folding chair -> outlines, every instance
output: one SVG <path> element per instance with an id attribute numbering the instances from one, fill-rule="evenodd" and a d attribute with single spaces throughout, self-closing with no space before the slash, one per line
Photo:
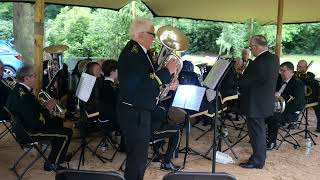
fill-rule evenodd
<path id="1" fill-rule="evenodd" d="M 305 105 L 305 109 L 303 110 L 302 115 L 300 120 L 300 124 L 302 124 L 302 119 L 306 120 L 305 121 L 304 125 L 305 125 L 304 129 L 300 131 L 293 133 L 292 136 L 297 134 L 304 133 L 304 137 L 305 139 L 310 138 L 315 146 L 316 144 L 313 137 L 311 136 L 317 137 L 319 136 L 311 132 L 308 128 L 309 123 L 308 120 L 309 120 L 308 117 L 308 110 L 318 105 L 318 102 L 313 102 L 315 103 L 310 103 Z"/>
<path id="2" fill-rule="evenodd" d="M 0 139 L 1 139 L 9 133 L 11 134 L 14 139 L 16 138 L 12 131 L 11 119 L 10 117 L 1 117 L 0 122 L 1 125 L 2 123 L 5 128 L 1 133 L 0 131 Z M 3 108 L 1 110 L 0 108 L 0 112 L 3 113 L 7 113 L 7 110 Z"/>
<path id="3" fill-rule="evenodd" d="M 301 146 L 300 145 L 297 140 L 296 140 L 291 132 L 291 130 L 295 129 L 296 125 L 300 122 L 294 121 L 296 122 L 292 122 L 281 125 L 279 128 L 280 131 L 279 130 L 278 135 L 282 138 L 277 140 L 281 141 L 280 142 L 276 149 L 277 150 L 279 149 L 283 142 L 286 142 L 293 145 L 294 149 L 296 149 Z M 279 132 L 282 131 L 285 132 L 285 135 L 283 135 Z M 288 138 L 291 138 L 294 142 L 288 140 Z"/>
<path id="4" fill-rule="evenodd" d="M 11 125 L 13 129 L 13 133 L 15 133 L 15 137 L 14 135 L 16 141 L 24 152 L 18 159 L 10 169 L 11 170 L 16 174 L 18 180 L 22 179 L 23 177 L 30 168 L 41 158 L 50 165 L 52 170 L 56 173 L 56 169 L 51 164 L 48 160 L 46 156 L 44 155 L 49 146 L 48 142 L 44 142 L 34 141 L 32 138 L 19 121 L 19 120 L 14 117 L 6 107 L 3 108 L 10 114 L 11 120 L 10 122 L 12 123 Z M 35 159 L 31 161 L 21 173 L 18 172 L 17 167 L 18 165 L 24 157 L 31 152 L 32 149 L 36 149 L 37 155 Z M 45 146 L 42 151 L 42 147 L 40 147 L 40 144 Z"/>
<path id="5" fill-rule="evenodd" d="M 107 171 L 103 172 L 99 171 L 81 171 L 69 170 L 65 170 L 57 173 L 55 177 L 55 180 L 86 180 L 90 179 L 95 180 L 125 180 L 125 178 L 118 173 L 117 172 Z"/>
<path id="6" fill-rule="evenodd" d="M 163 178 L 163 180 L 236 180 L 236 177 L 230 174 L 224 173 L 223 172 L 219 173 L 198 172 L 197 172 L 175 172 L 167 174 Z"/>

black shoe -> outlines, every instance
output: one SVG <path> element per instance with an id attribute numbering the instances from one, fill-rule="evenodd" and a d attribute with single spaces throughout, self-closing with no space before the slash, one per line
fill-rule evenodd
<path id="1" fill-rule="evenodd" d="M 68 168 L 58 165 L 52 164 L 45 162 L 44 165 L 44 171 L 53 171 L 54 169 L 58 171 L 59 170 L 65 170 Z"/>
<path id="2" fill-rule="evenodd" d="M 176 171 L 180 170 L 181 167 L 179 166 L 174 165 L 174 164 L 170 161 L 166 163 L 162 162 L 160 168 L 161 169 L 162 169 L 170 171 Z"/>
<path id="3" fill-rule="evenodd" d="M 266 145 L 266 150 L 271 150 L 275 149 L 277 145 L 275 144 L 277 143 L 271 142 Z"/>
<path id="4" fill-rule="evenodd" d="M 240 163 L 239 166 L 243 168 L 250 169 L 262 169 L 263 167 L 263 165 L 259 165 L 249 162 L 245 162 L 247 163 Z"/>

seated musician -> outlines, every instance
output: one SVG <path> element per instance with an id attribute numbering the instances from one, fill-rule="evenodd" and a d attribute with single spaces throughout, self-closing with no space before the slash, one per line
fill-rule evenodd
<path id="1" fill-rule="evenodd" d="M 268 135 L 267 139 L 268 141 L 267 146 L 267 150 L 273 150 L 276 146 L 277 135 L 280 122 L 281 123 L 286 123 L 293 122 L 298 120 L 299 114 L 303 109 L 305 104 L 304 89 L 303 83 L 298 79 L 294 77 L 294 65 L 290 62 L 285 62 L 280 65 L 280 69 L 281 79 L 277 82 L 276 91 L 276 96 L 280 96 L 284 99 L 286 104 L 285 109 L 283 113 L 276 113 L 271 117 L 267 118 L 266 121 L 268 128 Z"/>
<path id="2" fill-rule="evenodd" d="M 161 157 L 155 157 L 154 161 L 158 161 L 162 162 L 160 168 L 166 170 L 172 171 L 176 171 L 180 169 L 180 167 L 173 164 L 171 160 L 173 156 L 175 151 L 177 150 L 180 138 L 180 133 L 181 125 L 173 123 L 169 123 L 167 119 L 167 114 L 166 110 L 162 107 L 161 106 L 157 106 L 157 108 L 152 112 L 151 135 L 152 139 L 155 140 L 163 138 L 169 138 L 169 140 L 167 148 L 166 153 L 162 155 L 159 156 Z M 184 118 L 186 117 L 182 117 L 183 119 L 180 118 L 183 122 Z M 175 114 L 179 114 L 175 111 L 177 113 L 172 113 Z"/>
<path id="3" fill-rule="evenodd" d="M 0 63 L 0 120 L 4 120 L 9 118 L 9 116 L 5 111 L 3 108 L 4 107 L 8 96 L 10 92 L 10 90 L 9 86 L 3 78 L 4 72 L 4 65 L 1 60 Z"/>
<path id="4" fill-rule="evenodd" d="M 101 87 L 101 91 L 100 95 L 101 99 L 100 101 L 101 105 L 99 108 L 100 115 L 99 115 L 101 120 L 110 120 L 114 126 L 115 124 L 116 126 L 116 118 L 117 120 L 116 113 L 116 108 L 118 92 L 117 77 L 118 79 L 117 69 L 117 65 L 118 65 L 117 61 L 113 60 L 107 60 L 102 63 L 102 71 L 104 75 L 104 79 Z"/>
<path id="5" fill-rule="evenodd" d="M 80 108 L 83 110 L 80 110 L 81 115 L 89 119 L 94 120 L 98 118 L 99 117 L 99 113 L 100 99 L 101 101 L 100 94 L 101 86 L 102 82 L 101 75 L 101 70 L 102 72 L 100 65 L 96 62 L 89 62 L 86 66 L 86 70 L 85 72 L 91 75 L 96 77 L 95 85 L 94 86 L 92 90 L 89 98 L 87 102 L 84 102 L 80 101 Z"/>
<path id="6" fill-rule="evenodd" d="M 60 164 L 64 162 L 68 147 L 73 133 L 71 129 L 63 127 L 63 121 L 60 119 L 49 114 L 53 109 L 55 107 L 55 103 L 53 99 L 47 100 L 43 106 L 38 102 L 35 96 L 32 91 L 36 84 L 36 76 L 34 68 L 32 66 L 26 65 L 18 70 L 16 78 L 18 82 L 13 89 L 8 97 L 6 105 L 15 118 L 26 130 L 35 141 L 43 140 L 50 141 L 51 145 L 51 151 L 49 155 L 48 159 L 51 164 L 47 163 L 47 161 L 44 165 L 44 171 L 53 171 L 52 166 L 56 168 L 57 170 L 64 169 Z M 18 129 L 19 126 L 14 127 L 17 138 L 22 143 L 27 143 L 24 139 L 25 135 L 22 131 Z"/>
<path id="7" fill-rule="evenodd" d="M 320 96 L 320 89 L 318 81 L 315 79 L 315 75 L 311 72 L 308 72 L 308 68 L 310 67 L 310 63 L 309 66 L 306 61 L 307 60 L 300 60 L 297 65 L 297 70 L 296 75 L 304 84 L 306 88 L 306 97 L 307 103 L 311 103 L 318 102 L 319 104 Z M 317 125 L 316 132 L 320 132 L 320 105 L 316 105 L 318 106 L 314 106 L 313 108 L 315 112 L 317 120 Z"/>

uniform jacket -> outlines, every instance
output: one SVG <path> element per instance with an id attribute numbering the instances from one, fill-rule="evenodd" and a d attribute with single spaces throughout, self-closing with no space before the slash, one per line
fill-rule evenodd
<path id="1" fill-rule="evenodd" d="M 281 95 L 285 100 L 286 102 L 285 110 L 284 110 L 283 114 L 295 113 L 297 111 L 302 111 L 304 107 L 305 104 L 304 87 L 303 83 L 300 80 L 293 77 L 292 77 L 287 84 L 284 90 Z M 279 91 L 282 86 L 282 82 L 281 80 L 279 81 L 278 79 L 277 87 L 277 91 Z"/>
<path id="2" fill-rule="evenodd" d="M 156 106 L 157 98 L 160 93 L 159 84 L 156 79 L 149 75 L 154 72 L 154 71 L 146 54 L 138 43 L 132 40 L 130 40 L 122 51 L 119 57 L 118 64 L 119 91 L 119 103 L 125 102 L 137 108 L 140 108 L 148 110 L 154 110 Z M 156 74 L 159 78 L 163 85 L 169 83 L 171 79 L 169 71 L 165 68 L 164 68 L 156 72 Z"/>

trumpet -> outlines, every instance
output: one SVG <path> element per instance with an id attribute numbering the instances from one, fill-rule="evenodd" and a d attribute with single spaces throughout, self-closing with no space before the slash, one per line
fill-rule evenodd
<path id="1" fill-rule="evenodd" d="M 50 112 L 50 114 L 57 117 L 64 118 L 65 116 L 66 110 L 61 107 L 57 104 L 55 104 L 55 106 Z M 46 92 L 41 89 L 38 95 L 38 99 L 41 105 L 43 105 L 48 101 L 51 99 L 52 99 L 50 95 Z"/>

